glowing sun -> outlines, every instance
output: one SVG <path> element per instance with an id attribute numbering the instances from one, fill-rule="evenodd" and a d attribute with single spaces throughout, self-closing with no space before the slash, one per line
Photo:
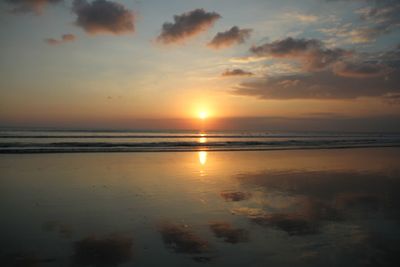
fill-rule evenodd
<path id="1" fill-rule="evenodd" d="M 200 111 L 198 115 L 201 120 L 205 120 L 208 116 L 207 112 L 205 111 Z"/>

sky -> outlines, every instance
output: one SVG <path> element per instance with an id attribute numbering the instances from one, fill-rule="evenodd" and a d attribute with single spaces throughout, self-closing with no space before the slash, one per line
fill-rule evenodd
<path id="1" fill-rule="evenodd" d="M 400 0 L 390 0 L 168 0 L 0 0 L 0 127 L 25 127 L 108 128 L 139 129 L 191 129 L 199 123 L 199 112 L 207 113 L 208 129 L 260 129 L 379 131 L 400 131 Z"/>

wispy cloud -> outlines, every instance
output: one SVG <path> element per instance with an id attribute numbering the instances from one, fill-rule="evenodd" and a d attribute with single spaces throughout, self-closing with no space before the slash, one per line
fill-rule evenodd
<path id="1" fill-rule="evenodd" d="M 265 58 L 260 57 L 256 56 L 244 56 L 242 57 L 234 57 L 229 60 L 230 62 L 235 63 L 252 63 L 256 62 L 265 61 Z"/>
<path id="2" fill-rule="evenodd" d="M 400 104 L 400 92 L 398 93 L 389 93 L 382 96 L 382 100 L 386 103 L 393 105 L 397 105 Z"/>
<path id="3" fill-rule="evenodd" d="M 361 25 L 354 25 L 348 23 L 339 26 L 320 30 L 329 35 L 343 38 L 342 42 L 357 43 L 369 43 L 374 41 L 382 35 L 389 34 L 400 29 L 400 4 L 398 0 L 383 0 L 379 1 L 371 0 L 346 0 L 349 1 L 369 3 L 369 6 L 358 9 L 355 12 L 359 17 Z M 327 0 L 331 2 L 335 0 Z"/>
<path id="4" fill-rule="evenodd" d="M 289 12 L 284 14 L 284 17 L 288 18 L 293 19 L 302 23 L 314 23 L 318 21 L 319 17 L 315 15 L 311 14 L 306 14 L 298 12 Z"/>
<path id="5" fill-rule="evenodd" d="M 254 75 L 254 73 L 240 69 L 231 69 L 233 70 L 227 69 L 220 75 L 224 77 L 241 76 L 250 76 Z"/>
<path id="6" fill-rule="evenodd" d="M 331 38 L 329 42 L 337 44 L 340 43 L 344 44 L 349 43 L 357 44 L 360 43 L 366 43 L 372 41 L 372 39 L 365 35 L 365 31 L 366 31 L 370 28 L 358 27 L 357 27 L 351 23 L 345 23 L 347 24 L 337 25 L 332 27 L 319 29 L 319 31 L 325 34 Z"/>
<path id="7" fill-rule="evenodd" d="M 369 7 L 358 10 L 361 19 L 366 22 L 373 25 L 370 27 L 365 27 L 358 29 L 358 33 L 360 37 L 366 40 L 374 40 L 378 37 L 384 34 L 390 33 L 396 30 L 400 29 L 400 3 L 398 2 L 396 3 L 392 3 L 382 6 Z"/>
<path id="8" fill-rule="evenodd" d="M 49 44 L 50 45 L 57 45 L 62 44 L 68 42 L 72 42 L 76 40 L 76 36 L 73 34 L 65 34 L 61 36 L 61 39 L 57 39 L 51 38 L 45 39 L 45 42 Z"/>
<path id="9" fill-rule="evenodd" d="M 9 3 L 9 4 L 14 6 L 14 7 L 11 11 L 14 13 L 23 13 L 32 12 L 39 15 L 43 12 L 44 8 L 48 5 L 62 2 L 64 0 L 5 0 L 5 2 Z"/>

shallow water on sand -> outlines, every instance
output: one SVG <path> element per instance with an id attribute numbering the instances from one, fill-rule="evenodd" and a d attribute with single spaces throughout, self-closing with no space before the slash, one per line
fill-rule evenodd
<path id="1" fill-rule="evenodd" d="M 400 167 L 399 162 L 400 148 L 364 148 L 360 149 L 227 152 L 106 153 L 38 154 L 0 155 L 0 266 L 262 266 L 398 266 L 400 247 Z"/>

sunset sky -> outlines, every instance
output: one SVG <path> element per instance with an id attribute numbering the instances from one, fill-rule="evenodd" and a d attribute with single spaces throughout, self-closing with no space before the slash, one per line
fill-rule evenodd
<path id="1" fill-rule="evenodd" d="M 211 129 L 270 129 L 365 130 L 400 131 L 400 16 L 400 1 L 396 0 L 180 0 L 63 0 L 0 0 L 0 126 L 59 127 L 142 128 L 189 129 L 198 121 L 200 112 L 205 112 Z"/>

